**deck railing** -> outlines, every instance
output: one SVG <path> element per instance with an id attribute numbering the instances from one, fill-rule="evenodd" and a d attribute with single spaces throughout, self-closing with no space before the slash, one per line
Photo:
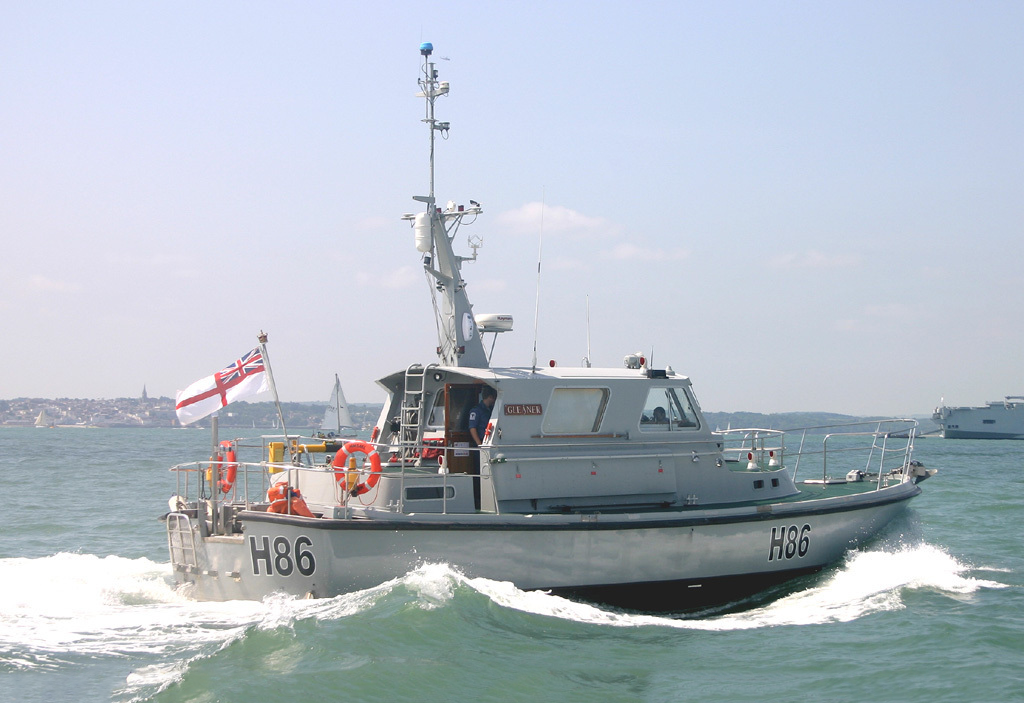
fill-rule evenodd
<path id="1" fill-rule="evenodd" d="M 337 481 L 335 497 L 337 506 L 347 515 L 351 499 L 350 489 L 368 476 L 369 464 L 333 468 L 330 464 L 336 453 L 347 441 L 292 435 L 265 435 L 258 438 L 229 440 L 237 456 L 233 461 L 219 453 L 206 460 L 187 462 L 170 467 L 177 477 L 176 494 L 185 503 L 204 501 L 212 505 L 211 513 L 222 513 L 218 505 L 229 505 L 234 509 L 248 509 L 268 503 L 267 492 L 275 481 L 274 476 L 284 472 L 299 473 L 299 480 L 289 481 L 292 486 L 302 486 L 302 474 L 346 473 L 345 481 Z M 440 475 L 442 511 L 446 513 L 449 496 L 449 473 L 431 457 L 417 467 L 393 445 L 367 442 L 379 452 L 388 475 L 397 475 L 400 479 L 399 504 L 389 507 L 402 511 L 407 482 L 429 481 L 435 487 Z M 236 477 L 228 492 L 222 492 L 219 483 L 230 467 L 235 470 Z M 443 449 L 435 441 L 412 447 L 419 454 Z M 246 454 L 260 456 L 260 461 L 245 461 L 240 458 Z M 480 452 L 476 447 L 459 447 L 461 451 Z M 473 480 L 480 481 L 487 478 L 473 475 Z"/>
<path id="2" fill-rule="evenodd" d="M 728 462 L 747 462 L 749 468 L 788 466 L 795 481 L 802 464 L 811 460 L 820 461 L 822 482 L 845 480 L 851 472 L 861 472 L 859 478 L 877 475 L 879 488 L 883 485 L 886 476 L 902 478 L 908 473 L 918 424 L 916 420 L 905 418 L 893 418 L 881 420 L 859 421 L 786 430 L 755 428 L 729 429 L 715 432 L 723 444 L 723 452 Z M 795 450 L 787 445 L 787 437 L 799 437 L 799 443 Z M 817 437 L 821 438 L 820 448 L 813 440 Z"/>
<path id="3" fill-rule="evenodd" d="M 821 477 L 806 479 L 805 483 L 833 483 L 845 481 L 855 472 L 854 480 L 876 480 L 879 488 L 893 480 L 904 480 L 909 473 L 917 421 L 899 418 L 816 426 L 791 430 L 755 428 L 730 429 L 713 432 L 716 443 L 709 448 L 706 435 L 689 441 L 635 443 L 613 437 L 603 439 L 599 448 L 590 442 L 546 443 L 544 456 L 531 456 L 536 447 L 504 444 L 489 448 L 491 464 L 499 465 L 506 460 L 520 462 L 557 460 L 557 448 L 562 447 L 565 459 L 585 460 L 584 446 L 594 450 L 593 459 L 629 460 L 638 458 L 699 461 L 710 455 L 726 470 L 769 471 L 788 469 L 794 481 L 809 460 L 820 461 Z M 349 515 L 352 487 L 369 467 L 331 467 L 331 461 L 344 440 L 333 443 L 312 437 L 275 435 L 249 439 L 230 440 L 237 460 L 233 461 L 222 454 L 205 461 L 188 462 L 171 468 L 177 475 L 177 493 L 184 502 L 205 502 L 222 523 L 231 512 L 267 504 L 267 494 L 276 474 L 283 472 L 346 472 L 346 480 L 336 482 L 336 505 L 342 509 L 341 518 Z M 371 443 L 382 455 L 388 476 L 398 474 L 401 481 L 397 504 L 386 507 L 403 512 L 407 485 L 423 480 L 435 488 L 441 476 L 441 510 L 447 513 L 449 496 L 449 475 L 444 467 L 433 463 L 438 444 L 429 443 L 413 448 L 422 456 L 431 456 L 416 467 L 400 451 L 393 457 L 394 445 Z M 221 491 L 218 480 L 232 467 L 237 477 L 227 493 Z M 260 461 L 240 460 L 245 454 L 260 456 Z M 799 436 L 799 443 L 795 448 L 786 443 Z M 459 447 L 470 452 L 482 451 L 474 447 Z M 293 485 L 302 485 L 301 473 Z M 474 482 L 488 478 L 472 475 Z M 210 520 L 217 533 L 217 520 Z"/>

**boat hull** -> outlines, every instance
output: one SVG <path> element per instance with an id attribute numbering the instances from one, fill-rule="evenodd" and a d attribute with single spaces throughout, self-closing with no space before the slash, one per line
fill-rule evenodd
<path id="1" fill-rule="evenodd" d="M 592 600 L 648 610 L 674 609 L 727 601 L 803 573 L 812 572 L 840 559 L 847 550 L 875 535 L 898 514 L 921 489 L 909 482 L 890 488 L 837 498 L 725 509 L 691 509 L 669 513 L 546 515 L 403 516 L 399 519 L 326 519 L 276 515 L 252 511 L 239 513 L 244 532 L 236 536 L 198 537 L 196 525 L 189 525 L 194 537 L 194 559 L 176 557 L 172 539 L 172 560 L 179 583 L 188 584 L 190 595 L 200 600 L 259 599 L 278 591 L 298 596 L 328 597 L 367 589 L 403 575 L 426 563 L 448 563 L 468 576 L 510 582 L 521 588 L 560 591 Z"/>
<path id="2" fill-rule="evenodd" d="M 1024 439 L 1024 434 L 1013 432 L 993 432 L 953 429 L 945 428 L 942 433 L 943 438 L 948 439 L 984 439 L 1007 440 L 1017 440 Z"/>

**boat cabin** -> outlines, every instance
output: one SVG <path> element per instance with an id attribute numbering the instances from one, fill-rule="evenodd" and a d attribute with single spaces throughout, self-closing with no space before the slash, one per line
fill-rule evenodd
<path id="1" fill-rule="evenodd" d="M 362 505 L 419 512 L 550 513 L 666 509 L 780 499 L 798 493 L 785 468 L 754 462 L 726 461 L 721 440 L 705 423 L 688 378 L 668 369 L 520 368 L 490 369 L 416 365 L 378 381 L 389 395 L 374 432 L 384 461 L 382 475 L 373 495 L 358 496 Z M 489 385 L 497 394 L 481 444 L 476 446 L 469 429 L 469 415 Z"/>

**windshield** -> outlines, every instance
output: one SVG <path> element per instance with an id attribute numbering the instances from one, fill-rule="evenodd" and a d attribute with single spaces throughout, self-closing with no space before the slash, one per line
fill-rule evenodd
<path id="1" fill-rule="evenodd" d="M 683 388 L 669 387 L 656 387 L 649 391 L 640 419 L 640 430 L 647 432 L 670 431 L 679 430 L 692 430 L 698 427 L 697 418 L 689 398 Z"/>

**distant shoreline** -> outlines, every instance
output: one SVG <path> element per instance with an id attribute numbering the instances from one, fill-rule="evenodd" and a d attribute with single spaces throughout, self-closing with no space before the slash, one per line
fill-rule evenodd
<path id="1" fill-rule="evenodd" d="M 80 429 L 99 428 L 180 428 L 171 398 L 142 398 L 96 399 L 58 399 L 20 398 L 0 401 L 0 427 L 55 427 Z M 856 416 L 824 412 L 757 413 L 753 412 L 704 412 L 705 418 L 711 429 L 742 428 L 757 428 L 783 430 L 884 419 L 884 416 Z M 273 402 L 243 402 L 232 403 L 219 412 L 219 426 L 223 428 L 272 428 L 279 424 L 277 408 Z M 328 401 L 300 403 L 286 402 L 280 404 L 288 429 L 306 429 L 320 427 Z M 357 428 L 368 429 L 373 427 L 380 415 L 383 404 L 349 403 L 349 409 Z M 921 434 L 932 431 L 935 426 L 928 416 L 918 416 Z M 184 429 L 209 428 L 209 421 L 205 420 Z"/>
<path id="2" fill-rule="evenodd" d="M 20 398 L 0 400 L 0 427 L 134 428 L 181 427 L 175 412 L 175 400 L 165 397 L 151 398 L 144 395 L 136 398 L 94 399 L 68 399 Z M 271 402 L 248 403 L 243 401 L 228 405 L 219 412 L 219 423 L 221 427 L 271 428 L 280 423 L 277 406 Z M 321 425 L 328 401 L 307 403 L 281 402 L 281 410 L 287 427 L 314 428 Z M 357 427 L 372 427 L 382 408 L 382 404 L 349 404 L 349 410 Z M 188 427 L 209 427 L 209 420 Z"/>

